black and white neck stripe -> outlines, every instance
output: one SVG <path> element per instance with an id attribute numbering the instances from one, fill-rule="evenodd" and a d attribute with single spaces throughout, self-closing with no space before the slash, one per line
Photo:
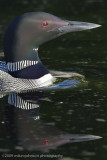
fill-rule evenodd
<path id="1" fill-rule="evenodd" d="M 8 103 L 15 106 L 16 107 L 21 109 L 28 110 L 34 109 L 39 107 L 39 104 L 31 103 L 26 100 L 22 99 L 17 93 L 9 93 L 8 99 Z"/>
<path id="2" fill-rule="evenodd" d="M 8 100 L 8 104 L 9 104 L 18 108 L 24 110 L 28 111 L 30 115 L 34 120 L 38 120 L 39 118 L 39 109 L 40 107 L 38 103 L 32 103 L 32 101 L 30 102 L 27 100 L 25 100 L 16 93 L 9 93 Z"/>
<path id="3" fill-rule="evenodd" d="M 23 60 L 24 61 L 15 62 L 11 63 L 13 62 L 9 62 L 7 63 L 8 71 L 12 71 L 15 72 L 13 71 L 18 71 L 30 66 L 31 66 L 35 65 L 39 62 L 37 61 Z"/>

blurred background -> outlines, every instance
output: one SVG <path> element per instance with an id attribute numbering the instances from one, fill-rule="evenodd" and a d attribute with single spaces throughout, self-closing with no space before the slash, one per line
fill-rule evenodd
<path id="1" fill-rule="evenodd" d="M 47 68 L 50 69 L 66 71 L 74 71 L 81 74 L 85 75 L 88 85 L 81 88 L 73 89 L 73 90 L 51 91 L 46 93 L 46 97 L 49 101 L 42 101 L 42 107 L 40 111 L 41 119 L 46 122 L 54 123 L 55 126 L 66 132 L 71 133 L 93 134 L 104 137 L 103 139 L 93 142 L 75 144 L 71 144 L 65 145 L 49 152 L 51 154 L 57 154 L 62 153 L 64 155 L 63 160 L 107 160 L 107 0 L 13 0 L 0 0 L 0 52 L 3 53 L 3 43 L 5 31 L 9 23 L 17 16 L 26 12 L 33 12 L 42 11 L 47 12 L 65 19 L 79 21 L 89 22 L 96 23 L 102 25 L 101 27 L 92 30 L 80 32 L 69 33 L 58 38 L 48 42 L 42 45 L 39 50 L 39 54 L 40 58 Z M 3 98 L 0 103 L 1 109 L 0 113 L 1 117 L 1 122 L 5 121 L 5 116 L 4 106 L 7 106 L 7 98 Z M 5 129 L 4 123 L 1 123 L 3 133 L 0 135 L 2 138 L 4 137 Z M 2 147 L 7 145 L 6 135 L 5 139 L 2 143 L 1 141 Z M 0 60 L 5 60 L 1 53 Z M 9 143 L 11 150 L 12 148 L 11 141 Z M 24 151 L 20 153 L 29 153 Z"/>

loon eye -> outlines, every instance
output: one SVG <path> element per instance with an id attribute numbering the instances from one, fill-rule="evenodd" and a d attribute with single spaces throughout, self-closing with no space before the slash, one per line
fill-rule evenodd
<path id="1" fill-rule="evenodd" d="M 47 21 L 44 21 L 42 24 L 42 26 L 46 27 L 48 25 Z"/>

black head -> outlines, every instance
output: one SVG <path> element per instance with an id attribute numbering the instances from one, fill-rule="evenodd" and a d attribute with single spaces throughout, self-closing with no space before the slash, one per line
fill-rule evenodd
<path id="1" fill-rule="evenodd" d="M 35 53 L 35 48 L 37 48 L 42 44 L 47 41 L 55 38 L 61 35 L 69 32 L 78 31 L 94 28 L 99 27 L 100 25 L 89 23 L 83 22 L 79 22 L 64 20 L 53 15 L 47 13 L 41 12 L 33 12 L 29 13 L 26 13 L 18 17 L 9 24 L 11 25 L 9 25 L 5 35 L 4 45 L 4 49 L 5 57 L 7 62 L 15 62 L 23 60 L 33 60 L 36 58 L 37 60 L 37 56 Z"/>

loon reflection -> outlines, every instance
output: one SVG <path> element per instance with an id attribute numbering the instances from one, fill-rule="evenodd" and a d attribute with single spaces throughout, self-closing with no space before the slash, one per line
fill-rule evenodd
<path id="1" fill-rule="evenodd" d="M 8 97 L 8 103 L 11 105 L 6 107 L 6 114 L 8 135 L 13 142 L 16 149 L 29 150 L 48 150 L 63 145 L 67 143 L 81 142 L 93 140 L 101 138 L 102 137 L 92 135 L 76 134 L 69 134 L 58 129 L 54 126 L 46 123 L 41 120 L 40 121 L 39 114 L 40 105 L 43 99 L 43 92 L 30 92 L 28 93 L 20 93 L 22 94 L 16 93 L 10 93 Z"/>

